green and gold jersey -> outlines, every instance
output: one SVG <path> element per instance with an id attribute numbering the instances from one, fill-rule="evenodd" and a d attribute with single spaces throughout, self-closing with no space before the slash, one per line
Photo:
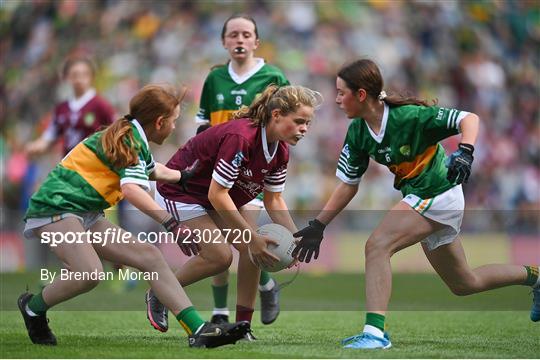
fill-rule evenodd
<path id="1" fill-rule="evenodd" d="M 339 159 L 336 174 L 339 179 L 348 184 L 358 184 L 363 174 L 367 169 L 370 158 L 381 164 L 386 165 L 395 176 L 394 187 L 402 192 L 403 196 L 413 194 L 423 198 L 431 198 L 455 186 L 447 180 L 446 156 L 445 152 L 439 141 L 458 133 L 460 122 L 469 113 L 453 109 L 442 108 L 434 106 L 428 107 L 413 105 L 390 107 L 386 103 L 380 133 L 376 134 L 372 131 L 364 120 L 360 118 L 353 120 L 349 127 Z"/>
<path id="2" fill-rule="evenodd" d="M 38 190 L 31 198 L 25 218 L 47 217 L 68 212 L 73 213 L 79 213 L 101 211 L 114 205 L 122 199 L 121 184 L 134 183 L 139 185 L 148 191 L 150 190 L 149 175 L 154 171 L 155 165 L 145 133 L 138 121 L 134 119 L 131 123 L 134 138 L 137 143 L 138 148 L 139 164 L 130 167 L 119 169 L 113 167 L 105 156 L 101 143 L 102 131 L 95 133 L 74 147 L 65 157 L 49 174 Z"/>
<path id="3" fill-rule="evenodd" d="M 289 82 L 283 73 L 276 67 L 266 64 L 263 59 L 257 59 L 257 65 L 247 74 L 239 76 L 233 72 L 231 64 L 219 66 L 211 71 L 205 81 L 200 102 L 200 108 L 196 116 L 196 122 L 209 122 L 212 126 L 229 121 L 233 113 L 243 105 L 249 106 L 258 94 L 259 94 L 270 84 L 275 84 L 279 86 L 289 85 Z"/>

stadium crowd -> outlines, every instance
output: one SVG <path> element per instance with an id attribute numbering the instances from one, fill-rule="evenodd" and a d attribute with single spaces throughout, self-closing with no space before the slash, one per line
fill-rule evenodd
<path id="1" fill-rule="evenodd" d="M 226 60 L 227 55 L 220 42 L 221 27 L 225 19 L 235 12 L 249 13 L 257 20 L 261 44 L 256 55 L 281 68 L 293 84 L 301 84 L 320 91 L 325 99 L 303 144 L 293 149 L 285 196 L 292 209 L 317 209 L 324 203 L 336 182 L 335 167 L 344 136 L 349 122 L 335 104 L 335 78 L 337 69 L 348 60 L 368 55 L 382 68 L 386 91 L 410 92 L 428 99 L 437 99 L 439 105 L 476 112 L 482 119 L 481 135 L 476 147 L 472 176 L 465 188 L 467 208 L 509 211 L 530 225 L 537 226 L 540 203 L 540 135 L 539 112 L 540 60 L 538 54 L 540 39 L 540 4 L 536 1 L 335 1 L 292 2 L 256 1 L 243 2 L 177 1 L 140 2 L 128 0 L 84 1 L 36 1 L 6 1 L 1 5 L 0 50 L 1 55 L 0 116 L 2 130 L 0 140 L 2 192 L 0 206 L 23 213 L 29 196 L 59 158 L 61 150 L 38 159 L 28 159 L 23 150 L 25 144 L 41 134 L 50 118 L 54 103 L 68 96 L 68 87 L 62 84 L 58 71 L 66 57 L 77 54 L 91 57 L 97 65 L 96 86 L 101 95 L 114 105 L 119 115 L 126 113 L 125 104 L 142 85 L 152 82 L 186 83 L 191 90 L 189 104 L 168 144 L 155 151 L 156 160 L 165 161 L 196 131 L 194 119 L 203 82 L 211 67 Z M 359 194 L 352 203 L 351 209 L 386 209 L 400 197 L 399 191 L 387 192 L 394 177 L 385 169 L 372 163 L 361 184 Z M 457 148 L 457 137 L 445 142 L 448 152 Z M 12 221 L 3 218 L 2 228 L 13 226 Z"/>

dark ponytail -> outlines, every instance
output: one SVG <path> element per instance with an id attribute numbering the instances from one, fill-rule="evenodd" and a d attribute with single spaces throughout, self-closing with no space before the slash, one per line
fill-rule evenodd
<path id="1" fill-rule="evenodd" d="M 401 94 L 386 94 L 383 90 L 383 80 L 379 68 L 372 60 L 366 59 L 359 59 L 344 65 L 339 71 L 337 76 L 345 82 L 348 88 L 355 92 L 361 88 L 364 89 L 369 96 L 374 99 L 378 99 L 385 102 L 390 106 L 415 105 L 430 106 L 426 100 L 410 96 L 405 96 Z M 434 100 L 433 104 L 437 103 Z"/>

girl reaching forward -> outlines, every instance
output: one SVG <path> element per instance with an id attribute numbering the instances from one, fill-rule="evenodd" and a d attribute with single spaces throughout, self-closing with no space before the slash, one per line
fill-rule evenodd
<path id="1" fill-rule="evenodd" d="M 362 333 L 342 341 L 345 348 L 367 349 L 391 347 L 390 339 L 384 331 L 385 317 L 391 293 L 392 279 L 390 257 L 400 250 L 420 242 L 430 263 L 452 292 L 458 295 L 467 295 L 510 285 L 533 285 L 534 302 L 531 320 L 540 321 L 540 282 L 538 278 L 538 266 L 524 266 L 493 264 L 471 269 L 458 236 L 463 216 L 464 200 L 461 184 L 467 181 L 470 174 L 479 120 L 475 114 L 453 109 L 430 106 L 420 100 L 387 95 L 383 90 L 383 81 L 376 63 L 363 58 L 345 66 L 339 72 L 336 82 L 337 92 L 336 104 L 352 119 L 338 163 L 336 175 L 341 181 L 319 215 L 294 236 L 302 237 L 293 254 L 301 261 L 309 262 L 312 257 L 317 258 L 325 227 L 351 200 L 357 192 L 362 174 L 366 171 L 370 159 L 387 166 L 395 176 L 394 187 L 402 192 L 404 198 L 389 211 L 369 238 L 365 246 L 366 268 L 366 322 Z M 460 148 L 448 158 L 439 141 L 461 132 Z"/>
<path id="2" fill-rule="evenodd" d="M 159 163 L 154 162 L 149 146 L 149 140 L 160 145 L 172 132 L 180 112 L 180 103 L 186 93 L 167 86 L 149 85 L 140 90 L 129 103 L 130 114 L 116 121 L 105 130 L 96 133 L 75 146 L 53 170 L 32 198 L 26 216 L 25 236 L 38 241 L 53 232 L 79 234 L 85 232 L 106 234 L 112 230 L 122 234 L 125 243 L 62 243 L 50 247 L 71 272 L 83 274 L 102 273 L 103 269 L 100 258 L 134 267 L 144 272 L 158 273 L 150 283 L 159 299 L 169 307 L 189 336 L 189 345 L 195 347 L 213 347 L 231 343 L 243 337 L 250 326 L 246 323 L 215 325 L 203 320 L 193 306 L 159 251 L 154 245 L 138 242 L 128 233 L 103 218 L 103 210 L 113 206 L 124 197 L 136 207 L 164 226 L 166 230 L 180 236 L 184 230 L 175 219 L 160 207 L 147 192 L 150 188 L 148 180 L 159 180 L 167 182 L 184 184 L 192 175 L 190 170 L 172 170 Z M 48 326 L 46 311 L 53 306 L 93 289 L 99 283 L 88 275 L 86 280 L 62 279 L 58 277 L 35 295 L 24 293 L 19 297 L 18 304 L 31 340 L 37 344 L 56 345 L 57 341 Z M 198 253 L 198 248 L 194 243 L 181 243 L 183 251 Z"/>

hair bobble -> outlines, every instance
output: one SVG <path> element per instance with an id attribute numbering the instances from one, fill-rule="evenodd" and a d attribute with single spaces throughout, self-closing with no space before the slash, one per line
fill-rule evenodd
<path id="1" fill-rule="evenodd" d="M 384 100 L 387 96 L 386 92 L 383 89 L 378 96 L 378 98 L 380 101 L 384 101 Z"/>
<path id="2" fill-rule="evenodd" d="M 135 117 L 130 114 L 127 114 L 123 116 L 123 118 L 129 121 L 131 121 L 135 120 Z"/>

